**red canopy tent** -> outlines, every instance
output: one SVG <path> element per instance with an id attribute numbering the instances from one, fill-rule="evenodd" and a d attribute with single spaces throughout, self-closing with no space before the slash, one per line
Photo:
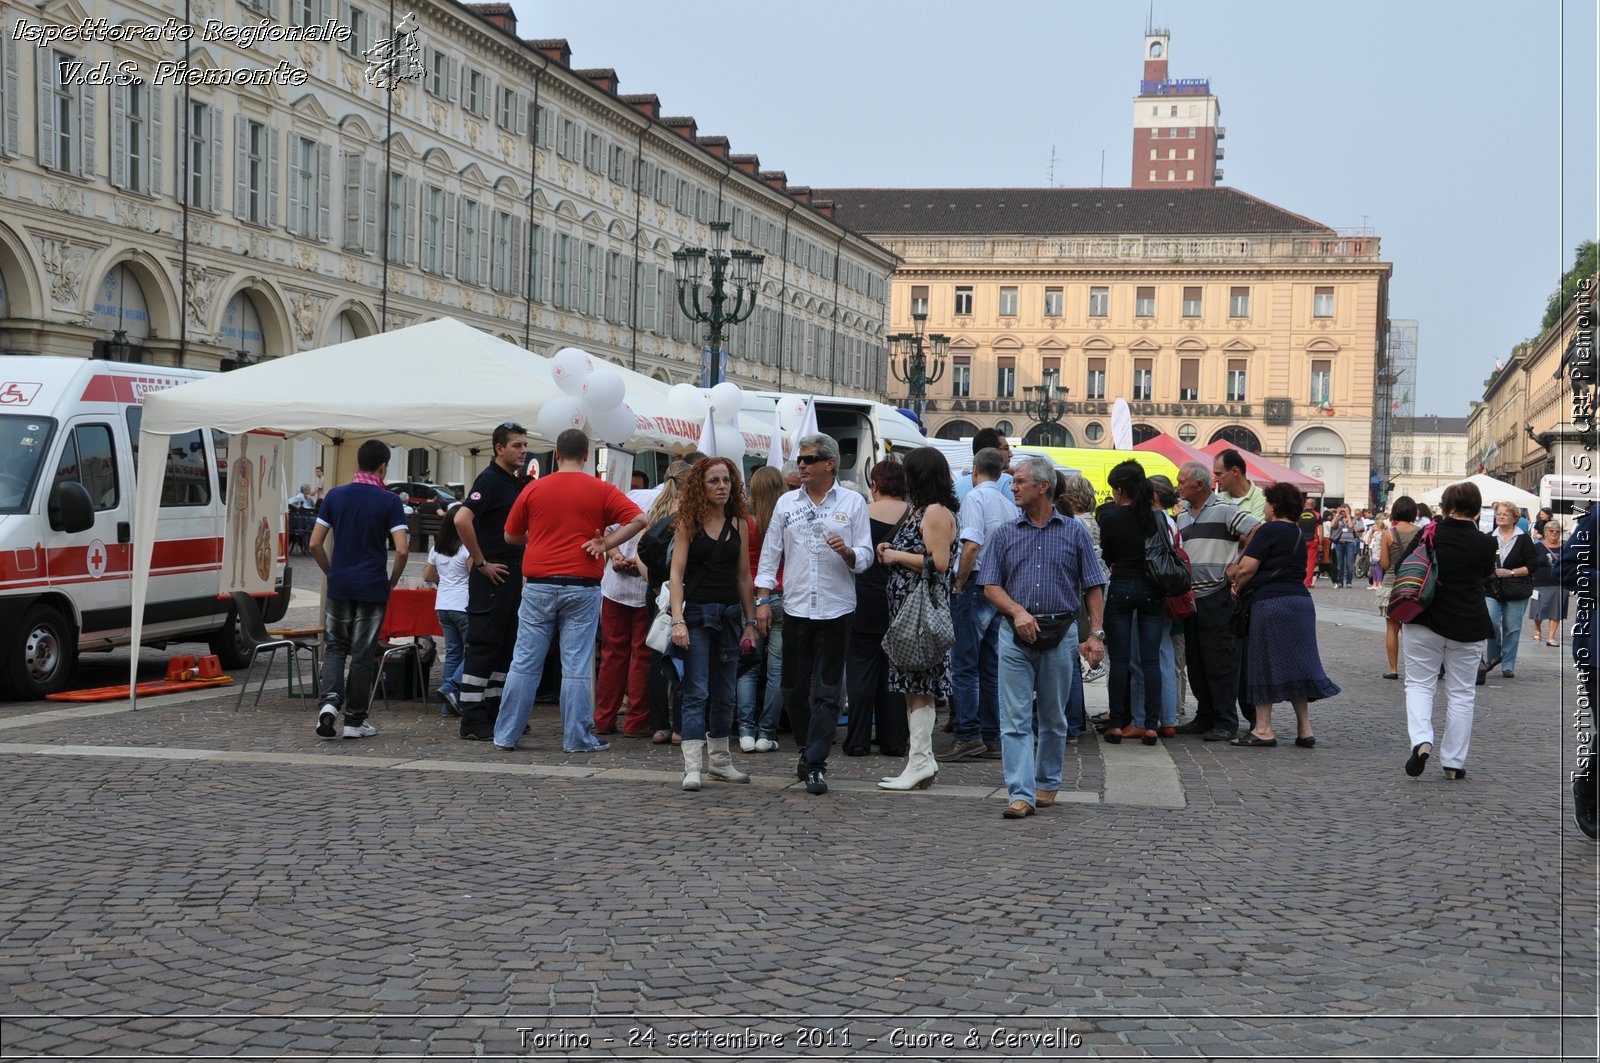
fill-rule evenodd
<path id="1" fill-rule="evenodd" d="M 1232 447 L 1245 461 L 1247 478 L 1257 485 L 1264 487 L 1281 482 L 1291 483 L 1305 493 L 1320 496 L 1326 492 L 1324 482 L 1237 447 Z M 1217 440 L 1205 447 L 1204 451 L 1213 457 L 1231 446 L 1226 440 Z"/>
<path id="2" fill-rule="evenodd" d="M 1134 450 L 1149 451 L 1160 455 L 1180 466 L 1187 461 L 1199 461 L 1211 468 L 1213 455 L 1185 443 L 1165 433 L 1161 433 L 1145 441 L 1135 445 Z"/>

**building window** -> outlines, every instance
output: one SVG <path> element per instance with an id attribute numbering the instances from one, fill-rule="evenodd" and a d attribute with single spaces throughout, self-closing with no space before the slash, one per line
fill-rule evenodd
<path id="1" fill-rule="evenodd" d="M 372 22 L 368 12 L 346 1 L 346 26 L 350 32 L 349 37 L 341 42 L 339 46 L 342 51 L 355 58 L 365 60 L 365 53 L 372 47 Z"/>
<path id="2" fill-rule="evenodd" d="M 1098 442 L 1103 439 L 1105 432 L 1104 425 L 1097 421 L 1091 421 L 1086 424 L 1084 429 L 1086 438 L 1090 443 Z"/>
<path id="3" fill-rule="evenodd" d="M 1187 286 L 1183 288 L 1182 305 L 1182 317 L 1187 318 L 1199 318 L 1202 313 L 1202 288 L 1198 286 Z"/>
<path id="4" fill-rule="evenodd" d="M 608 176 L 614 182 L 626 182 L 628 178 L 628 172 L 629 154 L 625 148 L 619 145 L 612 145 L 610 153 L 610 163 Z"/>
<path id="5" fill-rule="evenodd" d="M 290 205 L 288 227 L 291 232 L 302 237 L 327 240 L 329 236 L 329 220 L 331 209 L 331 165 L 328 148 L 306 137 L 296 137 L 291 157 Z"/>
<path id="6" fill-rule="evenodd" d="M 1334 289 L 1330 286 L 1324 287 L 1320 286 L 1315 288 L 1314 293 L 1313 316 L 1317 318 L 1332 318 L 1334 310 Z"/>
<path id="7" fill-rule="evenodd" d="M 996 397 L 1004 399 L 1015 398 L 1016 380 L 1015 358 L 1005 357 L 997 360 L 997 382 Z"/>
<path id="8" fill-rule="evenodd" d="M 973 288 L 969 286 L 959 286 L 955 288 L 954 314 L 958 316 L 964 316 L 973 314 Z"/>
<path id="9" fill-rule="evenodd" d="M 327 0 L 290 0 L 291 23 L 297 26 L 307 26 L 320 25 L 327 19 Z"/>
<path id="10" fill-rule="evenodd" d="M 1152 396 L 1153 372 L 1152 361 L 1148 359 L 1136 359 L 1134 364 L 1132 393 L 1131 398 L 1135 401 L 1150 401 Z"/>
<path id="11" fill-rule="evenodd" d="M 1087 362 L 1086 399 L 1103 400 L 1106 396 L 1106 358 L 1089 358 Z"/>
<path id="12" fill-rule="evenodd" d="M 412 245 L 413 219 L 415 214 L 416 182 L 408 180 L 400 174 L 391 171 L 389 175 L 388 232 L 388 257 L 391 262 L 410 263 L 414 261 L 411 255 Z"/>
<path id="13" fill-rule="evenodd" d="M 468 68 L 463 75 L 462 84 L 463 106 L 470 113 L 479 117 L 487 117 L 489 101 L 489 84 L 487 75 L 478 70 Z"/>
<path id="14" fill-rule="evenodd" d="M 1194 139 L 1196 136 L 1196 127 L 1188 127 L 1187 132 L 1187 137 L 1190 139 Z"/>
<path id="15" fill-rule="evenodd" d="M 1231 287 L 1229 299 L 1229 318 L 1248 318 L 1250 314 L 1250 289 L 1246 287 Z"/>
<path id="16" fill-rule="evenodd" d="M 276 223 L 277 205 L 277 130 L 271 130 L 263 123 L 239 116 L 237 122 L 236 183 L 235 215 L 242 220 L 256 225 L 271 226 Z"/>
<path id="17" fill-rule="evenodd" d="M 509 212 L 493 211 L 493 219 L 490 276 L 490 285 L 495 290 L 510 294 L 518 290 L 522 269 L 522 221 Z"/>
<path id="18" fill-rule="evenodd" d="M 527 271 L 526 297 L 537 301 L 543 301 L 542 283 L 544 266 L 543 251 L 544 246 L 542 226 L 532 225 L 529 231 L 528 247 L 524 260 Z M 651 273 L 647 269 L 646 276 Z"/>
<path id="19" fill-rule="evenodd" d="M 1059 287 L 1046 287 L 1044 294 L 1044 315 L 1048 317 L 1059 317 L 1063 315 L 1064 309 L 1064 290 Z"/>
<path id="20" fill-rule="evenodd" d="M 1109 305 L 1109 287 L 1091 287 L 1089 294 L 1089 317 L 1094 318 L 1108 317 Z"/>
<path id="21" fill-rule="evenodd" d="M 599 249 L 597 245 L 585 243 L 582 249 L 582 269 L 580 275 L 580 289 L 577 309 L 583 314 L 593 314 L 598 313 L 601 295 L 599 284 Z"/>
<path id="22" fill-rule="evenodd" d="M 972 367 L 969 358 L 963 357 L 952 363 L 952 397 L 961 398 L 971 397 L 971 389 Z"/>
<path id="23" fill-rule="evenodd" d="M 1194 178 L 1194 171 L 1190 169 L 1186 171 L 1186 180 L 1192 181 Z"/>
<path id="24" fill-rule="evenodd" d="M 558 308 L 569 308 L 571 304 L 572 280 L 572 257 L 571 238 L 566 234 L 557 234 L 555 246 L 554 285 L 551 304 Z"/>
<path id="25" fill-rule="evenodd" d="M 910 310 L 913 317 L 928 314 L 929 290 L 928 286 L 919 286 L 911 287 L 911 303 Z"/>
<path id="26" fill-rule="evenodd" d="M 153 101 L 153 90 L 147 82 L 135 82 L 120 86 L 113 85 L 110 90 L 112 109 L 112 184 L 124 190 L 152 195 L 160 192 L 160 109 Z"/>
<path id="27" fill-rule="evenodd" d="M 457 74 L 458 62 L 443 52 L 435 49 L 428 49 L 425 56 L 424 65 L 425 70 L 424 83 L 425 90 L 431 95 L 452 101 L 456 99 L 458 79 Z"/>
<path id="28" fill-rule="evenodd" d="M 1432 456 L 1424 456 L 1421 461 L 1421 472 L 1426 473 L 1431 473 L 1432 469 Z"/>
<path id="29" fill-rule="evenodd" d="M 632 259 L 618 252 L 610 252 L 607 257 L 607 266 L 605 284 L 605 317 L 619 324 L 630 321 L 632 276 Z M 753 358 L 758 357 L 755 351 L 748 351 L 748 355 Z M 735 348 L 731 338 L 728 343 L 729 350 Z"/>
<path id="30" fill-rule="evenodd" d="M 1153 286 L 1142 286 L 1136 288 L 1136 298 L 1135 317 L 1150 318 L 1155 316 L 1155 290 Z"/>
<path id="31" fill-rule="evenodd" d="M 1331 403 L 1331 372 L 1332 362 L 1328 360 L 1312 361 L 1311 382 L 1311 395 L 1310 400 L 1313 405 L 1321 405 Z"/>
<path id="32" fill-rule="evenodd" d="M 604 143 L 602 137 L 597 133 L 591 132 L 586 135 L 584 162 L 585 167 L 591 171 L 598 173 L 603 172 L 604 166 Z"/>
<path id="33" fill-rule="evenodd" d="M 1198 431 L 1197 426 L 1192 423 L 1185 422 L 1178 427 L 1177 434 L 1178 439 L 1183 442 L 1192 444 L 1198 436 Z"/>
<path id="34" fill-rule="evenodd" d="M 1412 462 L 1411 457 L 1409 455 L 1400 457 L 1401 472 L 1408 473 L 1412 471 Z"/>
<path id="35" fill-rule="evenodd" d="M 378 215 L 378 171 L 375 163 L 367 162 L 359 154 L 345 154 L 344 158 L 343 183 L 344 206 L 343 245 L 345 250 L 371 254 L 377 251 Z"/>
<path id="36" fill-rule="evenodd" d="M 1018 288 L 1010 286 L 1000 287 L 999 296 L 999 315 L 1004 316 L 1016 316 L 1018 312 Z"/>
<path id="37" fill-rule="evenodd" d="M 74 79 L 84 77 L 83 65 L 75 56 L 51 49 L 48 61 L 38 62 L 38 153 L 40 165 L 60 172 L 92 177 L 95 94 Z M 5 95 L 12 96 L 12 90 L 8 87 Z M 8 62 L 8 73 L 14 67 Z"/>
<path id="38" fill-rule="evenodd" d="M 1198 401 L 1199 395 L 1198 387 L 1200 363 L 1199 359 L 1191 358 L 1180 359 L 1179 400 L 1187 402 Z"/>
<path id="39" fill-rule="evenodd" d="M 1041 377 L 1040 384 L 1052 393 L 1061 387 L 1061 359 L 1057 357 L 1047 357 L 1042 359 Z"/>
<path id="40" fill-rule="evenodd" d="M 661 204 L 670 204 L 673 200 L 675 189 L 674 184 L 675 180 L 674 175 L 663 169 L 657 171 L 655 197 Z"/>
<path id="41" fill-rule="evenodd" d="M 1157 171 L 1153 169 L 1148 171 L 1148 181 L 1154 182 L 1158 180 Z"/>
<path id="42" fill-rule="evenodd" d="M 442 189 L 426 185 L 422 192 L 421 241 L 419 256 L 419 268 L 426 272 L 441 275 L 448 274 L 454 249 L 455 197 Z"/>
<path id="43" fill-rule="evenodd" d="M 497 91 L 496 123 L 500 129 L 519 135 L 523 133 L 524 111 L 523 102 L 519 94 L 512 89 L 501 87 Z"/>
<path id="44" fill-rule="evenodd" d="M 1244 402 L 1246 395 L 1246 362 L 1242 360 L 1229 360 L 1227 364 L 1227 383 L 1226 402 Z"/>
<path id="45" fill-rule="evenodd" d="M 558 155 L 564 159 L 576 161 L 578 152 L 578 131 L 576 123 L 570 119 L 562 119 L 560 143 L 558 147 Z"/>
<path id="46" fill-rule="evenodd" d="M 480 284 L 484 280 L 478 268 L 480 241 L 484 235 L 481 230 L 479 213 L 480 204 L 463 196 L 459 201 L 456 245 L 457 249 L 456 277 L 465 284 Z"/>
<path id="47" fill-rule="evenodd" d="M 1186 160 L 1193 160 L 1195 156 L 1194 149 L 1190 147 L 1187 151 Z"/>
<path id="48" fill-rule="evenodd" d="M 1176 179 L 1176 173 L 1175 169 L 1169 169 L 1167 172 L 1167 180 L 1171 181 Z"/>

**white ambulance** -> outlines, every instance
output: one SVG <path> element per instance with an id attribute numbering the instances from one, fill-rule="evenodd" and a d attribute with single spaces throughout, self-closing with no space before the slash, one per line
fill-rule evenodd
<path id="1" fill-rule="evenodd" d="M 62 357 L 4 356 L 0 358 L 0 696 L 31 699 L 65 688 L 77 654 L 128 645 L 131 620 L 131 553 L 135 476 L 143 395 L 206 376 L 203 372 Z M 142 640 L 153 647 L 181 641 L 208 641 L 227 669 L 247 665 L 253 648 L 242 641 L 230 599 L 219 596 L 225 510 L 227 436 L 206 429 L 170 437 Z M 267 621 L 280 620 L 288 605 L 280 536 L 277 595 L 262 602 Z"/>

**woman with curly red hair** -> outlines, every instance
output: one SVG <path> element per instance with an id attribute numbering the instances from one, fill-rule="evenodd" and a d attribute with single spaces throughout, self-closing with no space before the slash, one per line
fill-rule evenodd
<path id="1" fill-rule="evenodd" d="M 749 564 L 749 526 L 739 471 L 731 459 L 701 458 L 684 478 L 676 522 L 670 574 L 671 637 L 674 651 L 683 659 L 682 746 L 685 768 L 683 790 L 699 791 L 703 771 L 724 781 L 749 782 L 749 776 L 734 766 L 728 744 L 734 721 L 737 667 L 742 654 L 753 651 L 755 632 L 753 582 Z"/>

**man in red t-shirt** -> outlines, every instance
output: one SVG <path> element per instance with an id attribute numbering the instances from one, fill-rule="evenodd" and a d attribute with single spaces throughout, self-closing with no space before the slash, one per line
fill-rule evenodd
<path id="1" fill-rule="evenodd" d="M 493 734 L 497 750 L 514 750 L 532 709 L 550 642 L 559 638 L 562 673 L 560 699 L 564 750 L 569 753 L 594 752 L 610 746 L 594 734 L 591 679 L 595 638 L 601 607 L 600 577 L 607 551 L 639 534 L 646 527 L 642 510 L 615 487 L 585 472 L 590 442 L 582 431 L 570 428 L 556 438 L 556 470 L 523 488 L 505 521 L 505 541 L 524 546 L 522 567 L 524 580 L 515 649 Z M 603 529 L 617 525 L 608 535 Z"/>

